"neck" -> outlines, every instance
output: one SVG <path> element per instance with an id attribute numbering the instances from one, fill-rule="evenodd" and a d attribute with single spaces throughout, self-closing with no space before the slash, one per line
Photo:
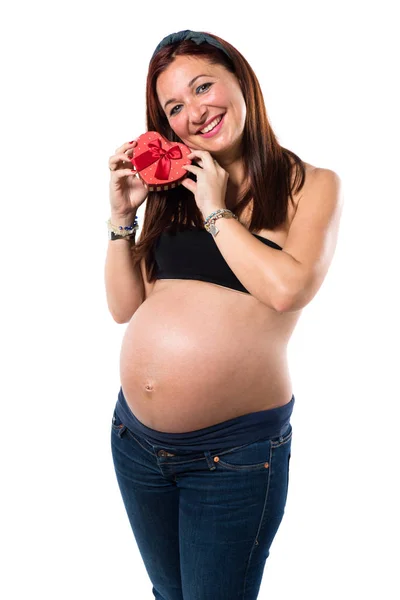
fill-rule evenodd
<path id="1" fill-rule="evenodd" d="M 233 161 L 228 161 L 223 159 L 219 159 L 218 156 L 214 156 L 221 166 L 229 175 L 225 198 L 225 203 L 228 209 L 233 209 L 231 208 L 237 204 L 238 197 L 244 186 L 244 168 L 241 158 Z"/>
<path id="2" fill-rule="evenodd" d="M 225 198 L 225 203 L 228 209 L 235 207 L 238 202 L 240 194 L 244 191 L 245 183 L 243 172 L 235 171 L 232 176 L 230 175 L 228 180 L 226 193 Z"/>

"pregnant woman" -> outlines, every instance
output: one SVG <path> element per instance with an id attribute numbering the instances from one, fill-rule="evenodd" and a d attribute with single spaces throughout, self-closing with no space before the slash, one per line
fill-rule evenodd
<path id="1" fill-rule="evenodd" d="M 126 142 L 109 158 L 111 212 L 105 278 L 108 308 L 116 323 L 127 324 L 120 355 L 120 388 L 111 424 L 111 446 L 116 475 L 123 502 L 156 599 L 163 600 L 256 600 L 266 561 L 284 514 L 288 491 L 292 433 L 290 419 L 295 402 L 287 360 L 287 344 L 302 311 L 320 289 L 334 256 L 343 202 L 340 177 L 332 170 L 310 165 L 280 145 L 269 123 L 260 85 L 249 63 L 233 46 L 215 35 L 185 30 L 165 37 L 155 49 L 148 71 L 146 95 L 147 131 L 156 131 L 170 141 L 186 144 L 191 151 L 187 175 L 175 189 L 150 191 L 130 163 L 137 141 Z M 136 240 L 137 208 L 147 199 L 140 240 Z M 140 597 L 137 588 L 130 597 Z"/>

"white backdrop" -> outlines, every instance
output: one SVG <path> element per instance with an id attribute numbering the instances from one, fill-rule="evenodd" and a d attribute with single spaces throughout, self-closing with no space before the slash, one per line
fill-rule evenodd
<path id="1" fill-rule="evenodd" d="M 1 127 L 2 206 L 1 409 L 3 428 L 1 438 L 1 544 L 3 553 L 0 595 L 6 599 L 108 600 L 114 597 L 152 600 L 151 585 L 137 548 L 119 492 L 111 458 L 110 425 L 119 387 L 119 352 L 126 325 L 115 324 L 107 308 L 104 280 L 107 239 L 109 158 L 121 144 L 145 132 L 145 79 L 151 54 L 164 35 L 184 29 L 211 31 L 233 44 L 248 59 L 261 83 L 269 117 L 280 142 L 310 164 L 335 170 L 343 180 L 345 201 L 337 250 L 327 278 L 314 300 L 305 308 L 289 345 L 289 360 L 295 398 L 290 483 L 286 512 L 267 561 L 259 598 L 344 600 L 400 597 L 397 569 L 399 529 L 398 454 L 399 264 L 399 96 L 395 89 L 398 78 L 398 29 L 394 16 L 395 2 L 271 2 L 258 3 L 204 2 L 198 3 L 70 1 L 66 2 L 20 2 L 0 9 L 2 62 Z"/>

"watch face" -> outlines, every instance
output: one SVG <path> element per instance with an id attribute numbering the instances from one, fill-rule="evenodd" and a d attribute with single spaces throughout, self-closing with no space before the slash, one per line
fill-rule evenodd
<path id="1" fill-rule="evenodd" d="M 127 236 L 116 234 L 112 231 L 110 231 L 109 239 L 112 240 L 121 239 L 125 239 L 130 240 L 133 238 L 133 234 L 130 234 Z"/>

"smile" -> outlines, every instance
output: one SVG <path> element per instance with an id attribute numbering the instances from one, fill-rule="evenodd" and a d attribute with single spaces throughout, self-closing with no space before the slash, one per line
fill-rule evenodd
<path id="1" fill-rule="evenodd" d="M 221 128 L 224 121 L 224 116 L 226 115 L 223 115 L 215 118 L 209 125 L 199 132 L 199 135 L 201 135 L 204 137 L 210 137 L 214 135 L 219 132 Z"/>

